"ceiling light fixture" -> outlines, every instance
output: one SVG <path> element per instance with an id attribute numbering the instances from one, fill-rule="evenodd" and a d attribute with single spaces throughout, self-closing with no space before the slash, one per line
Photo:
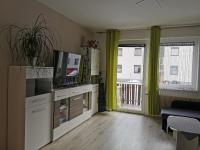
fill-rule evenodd
<path id="1" fill-rule="evenodd" d="M 137 2 L 136 1 L 136 5 L 140 4 L 146 0 L 141 0 Z"/>
<path id="2" fill-rule="evenodd" d="M 156 3 L 161 9 L 162 7 L 159 0 L 154 0 L 155 4 Z"/>
<path id="3" fill-rule="evenodd" d="M 159 0 L 153 0 L 153 1 L 158 7 L 162 8 L 162 6 Z M 145 3 L 145 0 L 141 0 L 137 2 L 136 1 L 136 5 L 139 5 L 143 3 L 144 1 Z"/>

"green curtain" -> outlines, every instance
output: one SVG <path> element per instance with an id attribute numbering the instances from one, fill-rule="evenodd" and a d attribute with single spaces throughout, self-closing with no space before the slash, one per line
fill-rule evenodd
<path id="1" fill-rule="evenodd" d="M 117 90 L 116 92 L 117 88 L 116 82 L 117 80 L 117 57 L 119 41 L 119 34 L 120 34 L 118 30 L 109 30 L 107 31 L 106 44 L 106 104 L 107 110 L 116 110 L 116 101 L 117 95 L 116 97 Z"/>
<path id="2" fill-rule="evenodd" d="M 159 60 L 160 42 L 160 27 L 158 26 L 153 26 L 151 29 L 150 49 L 149 54 L 149 58 L 148 83 L 148 105 L 149 115 L 159 115 L 160 113 L 160 107 L 159 90 Z"/>

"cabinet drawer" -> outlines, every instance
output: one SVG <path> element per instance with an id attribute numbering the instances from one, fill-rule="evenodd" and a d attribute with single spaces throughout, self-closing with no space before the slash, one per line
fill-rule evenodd
<path id="1" fill-rule="evenodd" d="M 37 106 L 45 103 L 51 102 L 51 97 L 52 99 L 51 94 L 52 93 L 47 93 L 49 94 L 44 94 L 36 96 L 31 97 L 27 97 L 26 100 L 26 108 Z"/>
<path id="2" fill-rule="evenodd" d="M 63 90 L 55 91 L 54 96 L 55 101 L 56 101 L 68 98 L 72 96 L 71 89 L 65 89 L 67 90 Z"/>
<path id="3" fill-rule="evenodd" d="M 76 95 L 78 96 L 71 97 L 70 102 L 69 117 L 71 119 L 72 119 L 83 113 L 83 95 Z"/>
<path id="4" fill-rule="evenodd" d="M 73 112 L 70 112 L 69 120 L 70 118 L 70 120 L 82 114 L 83 113 L 83 109 L 79 110 Z"/>
<path id="5" fill-rule="evenodd" d="M 83 100 L 83 94 L 79 94 L 81 95 L 77 95 L 70 98 L 70 102 L 72 102 L 70 103 Z"/>
<path id="6" fill-rule="evenodd" d="M 80 95 L 72 97 L 70 99 L 70 111 L 77 108 L 82 107 L 83 109 L 83 95 Z"/>

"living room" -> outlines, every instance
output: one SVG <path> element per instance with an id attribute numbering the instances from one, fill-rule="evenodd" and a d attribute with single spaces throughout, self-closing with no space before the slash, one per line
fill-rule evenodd
<path id="1" fill-rule="evenodd" d="M 8 0 L 1 2 L 0 9 L 0 88 L 0 150 L 15 150 L 54 149 L 58 150 L 79 149 L 99 149 L 103 150 L 112 149 L 135 149 L 139 150 L 158 149 L 174 150 L 195 149 L 199 148 L 199 104 L 200 95 L 199 88 L 199 52 L 200 30 L 200 2 L 196 0 L 189 1 L 185 0 L 168 1 L 164 0 L 100 1 L 94 1 L 88 0 L 83 2 L 78 0 L 74 1 L 32 0 L 20 0 L 16 1 Z M 10 47 L 17 38 L 16 30 L 11 34 L 10 30 L 17 26 L 21 28 L 33 27 L 38 17 L 44 27 L 50 33 L 48 38 L 53 41 L 53 46 L 48 47 L 34 63 L 34 57 L 29 59 L 22 47 L 17 47 L 19 42 Z M 43 112 L 39 107 L 33 111 L 31 104 L 36 105 L 32 96 L 38 98 L 39 106 L 44 106 L 39 100 L 44 98 L 45 94 L 48 98 L 48 112 L 45 117 L 46 123 L 37 120 L 27 123 L 31 116 L 27 115 L 26 108 L 31 108 L 30 112 L 36 114 L 37 110 Z M 73 67 L 74 70 L 64 65 L 69 64 L 69 60 L 74 60 L 77 66 Z M 59 71 L 59 58 L 67 58 L 62 63 L 62 76 Z M 132 68 L 127 69 L 132 57 L 136 61 L 131 64 Z M 125 61 L 130 53 L 130 61 Z M 188 135 L 194 137 L 188 141 Z M 62 117 L 64 111 L 66 117 Z M 181 124 L 185 125 L 183 130 Z M 21 36 L 22 31 L 18 30 Z M 43 143 L 36 143 L 43 140 Z M 192 124 L 194 128 L 189 128 Z M 181 133 L 186 132 L 186 136 Z M 40 135 L 36 134 L 39 130 Z M 189 127 L 188 131 L 184 130 Z"/>

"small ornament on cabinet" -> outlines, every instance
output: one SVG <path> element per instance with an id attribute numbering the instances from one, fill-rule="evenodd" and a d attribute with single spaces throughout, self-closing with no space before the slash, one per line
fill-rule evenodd
<path id="1" fill-rule="evenodd" d="M 97 40 L 88 40 L 88 42 L 87 43 L 89 48 L 97 48 L 99 43 Z"/>

